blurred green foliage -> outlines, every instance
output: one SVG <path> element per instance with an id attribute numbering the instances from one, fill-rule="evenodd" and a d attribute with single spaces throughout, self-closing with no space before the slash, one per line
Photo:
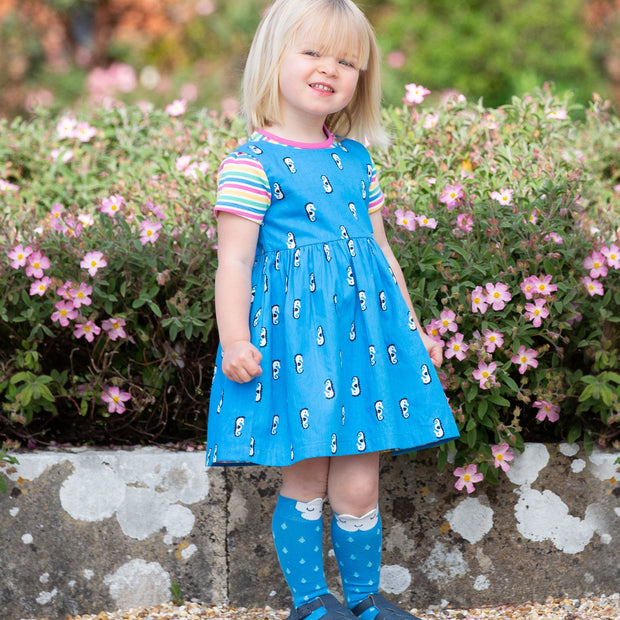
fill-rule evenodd
<path id="1" fill-rule="evenodd" d="M 183 85 L 191 84 L 198 102 L 212 109 L 219 109 L 224 98 L 237 96 L 246 54 L 259 20 L 269 0 L 213 0 L 211 10 L 198 9 L 207 0 L 185 0 L 175 3 L 164 0 L 154 3 L 160 10 L 132 20 L 134 31 L 122 25 L 128 11 L 144 2 L 123 3 L 94 0 L 48 0 L 42 3 L 58 18 L 52 27 L 66 30 L 61 41 L 48 36 L 52 26 L 23 12 L 26 7 L 0 15 L 0 35 L 3 51 L 0 61 L 0 112 L 12 116 L 41 103 L 56 110 L 91 100 L 86 97 L 89 72 L 96 67 L 106 67 L 115 61 L 129 64 L 142 79 L 145 66 L 158 72 L 155 85 L 138 78 L 136 88 L 127 93 L 110 93 L 128 104 L 146 99 L 160 105 L 184 96 Z M 603 37 L 586 25 L 585 13 L 589 0 L 364 0 L 359 2 L 374 26 L 384 55 L 384 97 L 386 105 L 400 104 L 405 83 L 422 84 L 436 93 L 454 89 L 475 100 L 483 97 L 486 105 L 499 106 L 547 81 L 554 82 L 557 92 L 573 91 L 575 101 L 585 104 L 595 90 L 606 98 L 612 94 L 602 63 L 614 40 Z"/>

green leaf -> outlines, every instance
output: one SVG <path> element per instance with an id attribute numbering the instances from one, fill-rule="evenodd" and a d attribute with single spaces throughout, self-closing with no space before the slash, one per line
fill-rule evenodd
<path id="1" fill-rule="evenodd" d="M 575 443 L 580 437 L 582 433 L 582 426 L 581 422 L 575 422 L 571 427 L 568 434 L 567 439 L 567 443 L 571 444 Z"/>

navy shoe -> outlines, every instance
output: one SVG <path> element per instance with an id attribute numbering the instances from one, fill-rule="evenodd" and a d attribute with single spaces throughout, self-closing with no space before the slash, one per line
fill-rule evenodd
<path id="1" fill-rule="evenodd" d="M 351 609 L 355 616 L 359 616 L 371 607 L 378 609 L 378 613 L 373 620 L 420 620 L 420 619 L 392 604 L 380 594 L 372 594 Z"/>
<path id="2" fill-rule="evenodd" d="M 356 616 L 347 607 L 343 605 L 331 594 L 327 594 L 321 596 L 310 602 L 293 609 L 286 620 L 303 620 L 309 616 L 312 612 L 322 607 L 327 611 L 319 620 L 358 620 Z"/>

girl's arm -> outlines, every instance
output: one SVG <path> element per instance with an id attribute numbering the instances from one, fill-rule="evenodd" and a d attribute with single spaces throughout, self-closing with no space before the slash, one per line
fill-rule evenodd
<path id="1" fill-rule="evenodd" d="M 441 366 L 443 355 L 441 345 L 429 337 L 422 328 L 414 310 L 401 267 L 396 259 L 390 246 L 385 231 L 383 217 L 380 210 L 370 214 L 374 238 L 382 250 L 396 278 L 398 285 L 416 324 L 424 345 L 434 366 L 438 368 Z"/>
<path id="2" fill-rule="evenodd" d="M 244 383 L 261 374 L 260 362 L 263 356 L 250 341 L 249 318 L 251 286 L 251 273 L 254 261 L 259 229 L 259 225 L 242 217 L 226 212 L 219 212 L 218 217 L 218 265 L 215 281 L 215 295 L 216 315 L 220 341 L 223 353 L 222 368 L 225 376 L 237 382 Z"/>

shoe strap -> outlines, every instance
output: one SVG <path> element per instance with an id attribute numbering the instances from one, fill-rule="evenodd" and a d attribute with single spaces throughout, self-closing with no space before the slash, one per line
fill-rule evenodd
<path id="1" fill-rule="evenodd" d="M 318 598 L 308 603 L 299 606 L 296 610 L 298 620 L 303 620 L 307 617 L 314 611 L 319 608 L 324 606 L 320 596 Z"/>

